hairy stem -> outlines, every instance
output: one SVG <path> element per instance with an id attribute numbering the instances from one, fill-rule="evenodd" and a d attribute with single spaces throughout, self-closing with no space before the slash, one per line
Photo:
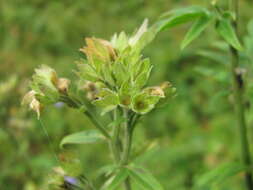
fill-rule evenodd
<path id="1" fill-rule="evenodd" d="M 235 48 L 231 47 L 230 46 L 232 60 L 231 61 L 231 69 L 233 80 L 233 89 L 235 104 L 235 108 L 238 125 L 241 144 L 241 154 L 242 160 L 245 165 L 250 167 L 251 165 L 251 158 L 250 154 L 249 141 L 247 135 L 247 127 L 245 117 L 245 110 L 243 98 L 244 90 L 244 85 L 243 81 L 242 74 L 239 67 L 239 53 Z M 232 0 L 231 2 L 231 6 L 230 10 L 234 12 L 236 16 L 236 20 L 234 20 L 233 26 L 236 32 L 238 32 L 238 16 L 239 4 L 238 0 Z M 252 174 L 249 170 L 245 172 L 245 179 L 248 190 L 253 190 L 253 185 Z"/>
<path id="2" fill-rule="evenodd" d="M 118 163 L 120 160 L 120 150 L 121 152 L 120 143 L 121 143 L 119 138 L 120 130 L 120 125 L 116 126 L 113 126 L 113 134 L 111 142 L 111 146 L 114 158 L 116 163 Z M 113 116 L 113 120 L 116 121 L 117 119 L 117 109 L 115 109 L 114 112 Z"/>
<path id="3" fill-rule="evenodd" d="M 95 126 L 107 139 L 111 139 L 111 137 L 109 133 L 107 131 L 97 120 L 95 116 L 88 110 L 84 109 L 83 113 L 90 119 Z M 80 109 L 83 107 L 81 106 L 87 107 L 83 105 L 77 100 L 73 97 L 64 95 L 63 94 L 60 98 L 61 101 L 65 103 L 71 107 Z"/>
<path id="4" fill-rule="evenodd" d="M 124 124 L 124 147 L 122 155 L 121 165 L 127 165 L 129 160 L 129 157 L 131 148 L 132 140 L 132 134 L 130 130 L 129 119 L 128 114 L 126 110 L 124 110 L 124 116 L 127 120 Z"/>
<path id="5" fill-rule="evenodd" d="M 92 114 L 88 111 L 85 112 L 85 113 L 88 117 L 93 123 L 98 130 L 108 139 L 111 139 L 111 137 L 109 133 L 107 131 L 97 120 L 93 114 Z"/>
<path id="6" fill-rule="evenodd" d="M 122 166 L 124 166 L 128 164 L 129 160 L 130 153 L 132 141 L 132 132 L 134 132 L 129 129 L 131 129 L 130 122 L 129 123 L 130 118 L 127 110 L 124 110 L 123 113 L 126 120 L 126 122 L 124 124 L 124 147 L 122 155 L 122 158 L 120 164 Z M 126 190 L 131 190 L 131 186 L 130 179 L 129 177 L 125 179 L 124 186 Z"/>

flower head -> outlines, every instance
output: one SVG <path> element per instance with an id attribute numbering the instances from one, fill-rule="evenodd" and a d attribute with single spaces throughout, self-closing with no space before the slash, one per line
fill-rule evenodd
<path id="1" fill-rule="evenodd" d="M 86 56 L 86 60 L 78 61 L 78 73 L 81 80 L 90 81 L 86 84 L 102 84 L 100 89 L 98 86 L 95 91 L 87 90 L 87 94 L 92 103 L 102 109 L 102 114 L 119 106 L 127 108 L 139 113 L 144 114 L 152 110 L 161 99 L 165 99 L 167 88 L 171 88 L 170 83 L 164 83 L 160 86 L 146 87 L 151 71 L 153 67 L 149 59 L 142 57 L 141 50 L 155 37 L 155 31 L 148 29 L 148 20 L 146 19 L 138 30 L 131 36 L 127 36 L 123 31 L 119 35 L 115 34 L 112 38 L 110 42 L 108 41 L 96 38 L 86 38 L 86 46 L 80 49 Z"/>
<path id="2" fill-rule="evenodd" d="M 44 65 L 43 65 L 36 69 L 35 68 L 35 73 L 32 78 L 31 84 L 31 88 L 32 90 L 27 93 L 24 97 L 22 103 L 23 104 L 29 105 L 30 109 L 31 109 L 36 112 L 38 117 L 40 116 L 40 113 L 44 105 L 53 104 L 59 102 L 61 93 L 62 94 L 67 94 L 70 82 L 68 79 L 62 78 L 58 78 L 56 73 L 53 69 L 48 66 Z"/>

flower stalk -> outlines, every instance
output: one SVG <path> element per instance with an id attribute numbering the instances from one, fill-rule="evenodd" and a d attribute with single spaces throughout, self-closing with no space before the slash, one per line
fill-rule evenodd
<path id="1" fill-rule="evenodd" d="M 230 45 L 231 59 L 231 71 L 233 79 L 233 87 L 234 99 L 235 103 L 234 105 L 236 113 L 237 121 L 237 125 L 238 125 L 241 144 L 241 156 L 243 164 L 247 166 L 247 167 L 251 167 L 252 162 L 251 159 L 249 143 L 248 137 L 247 126 L 245 116 L 245 109 L 243 97 L 244 93 L 244 83 L 242 75 L 242 72 L 240 72 L 239 59 L 239 54 L 238 50 L 231 46 Z M 239 6 L 239 1 L 237 0 L 231 0 L 231 5 L 230 9 L 235 13 L 235 19 L 233 23 L 234 30 L 238 33 L 238 28 Z M 246 170 L 248 171 L 245 171 L 245 179 L 248 190 L 253 190 L 253 183 L 252 174 L 250 170 Z"/>

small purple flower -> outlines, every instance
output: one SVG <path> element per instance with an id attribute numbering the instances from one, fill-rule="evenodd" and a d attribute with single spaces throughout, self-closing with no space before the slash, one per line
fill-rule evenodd
<path id="1" fill-rule="evenodd" d="M 76 178 L 68 176 L 65 176 L 64 179 L 64 181 L 72 185 L 78 185 L 78 180 Z"/>
<path id="2" fill-rule="evenodd" d="M 62 108 L 64 104 L 63 102 L 58 102 L 53 105 L 57 108 Z"/>

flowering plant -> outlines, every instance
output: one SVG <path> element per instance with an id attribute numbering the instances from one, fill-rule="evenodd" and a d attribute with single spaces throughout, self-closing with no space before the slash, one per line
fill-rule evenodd
<path id="1" fill-rule="evenodd" d="M 25 96 L 23 100 L 23 104 L 28 104 L 32 110 L 36 111 L 38 119 L 43 108 L 50 104 L 54 104 L 60 101 L 73 108 L 79 109 L 91 119 L 97 130 L 84 131 L 67 136 L 61 141 L 61 146 L 66 144 L 85 143 L 95 142 L 99 140 L 104 140 L 109 142 L 115 162 L 115 166 L 104 185 L 101 189 L 115 189 L 123 183 L 126 189 L 131 189 L 130 179 L 132 178 L 136 180 L 138 184 L 144 187 L 148 185 L 153 189 L 162 189 L 162 186 L 152 177 L 152 182 L 142 176 L 152 176 L 131 164 L 131 147 L 133 134 L 136 124 L 141 116 L 149 112 L 159 105 L 165 104 L 169 99 L 175 95 L 175 89 L 170 82 L 164 82 L 157 86 L 146 87 L 153 66 L 148 58 L 144 58 L 141 52 L 143 49 L 155 36 L 154 27 L 148 28 L 148 22 L 146 19 L 134 35 L 128 36 L 123 32 L 114 35 L 110 41 L 97 38 L 85 38 L 86 46 L 80 49 L 87 57 L 77 62 L 77 66 L 78 84 L 77 88 L 79 92 L 71 92 L 71 85 L 70 80 L 63 78 L 59 78 L 53 69 L 44 65 L 35 70 L 31 84 L 31 90 Z M 85 102 L 89 102 L 101 111 L 101 115 L 108 114 L 112 116 L 111 124 L 107 125 L 101 124 Z M 81 96 L 76 95 L 81 93 Z"/>

